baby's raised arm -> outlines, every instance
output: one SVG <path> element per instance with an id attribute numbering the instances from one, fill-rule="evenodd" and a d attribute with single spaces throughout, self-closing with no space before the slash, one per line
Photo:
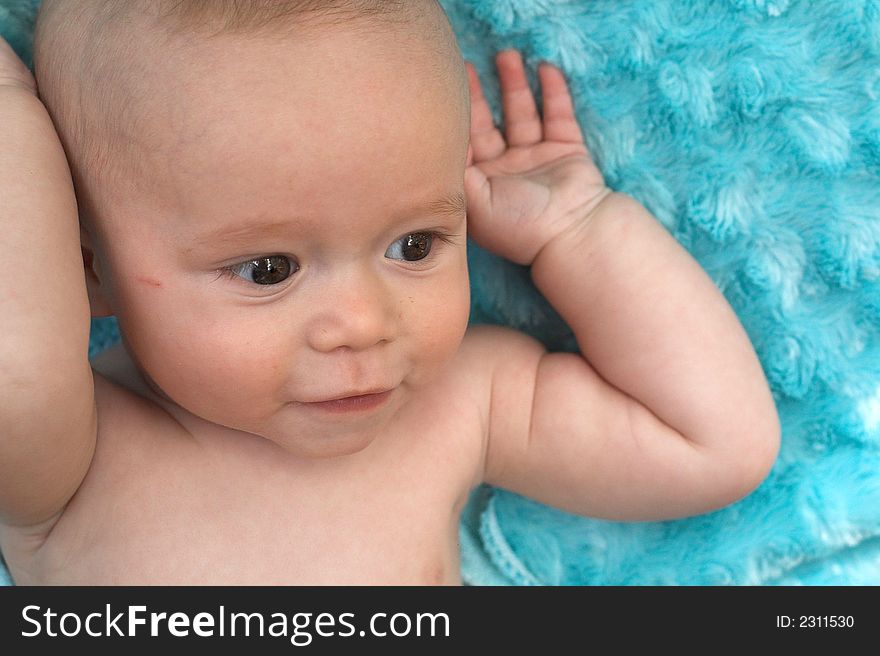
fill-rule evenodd
<path id="1" fill-rule="evenodd" d="M 0 241 L 0 432 L 0 523 L 21 526 L 39 525 L 57 516 L 82 481 L 94 451 L 96 427 L 93 381 L 88 359 L 89 309 L 79 237 L 76 201 L 67 161 L 49 114 L 37 96 L 34 79 L 7 43 L 0 37 Z"/>
<path id="2" fill-rule="evenodd" d="M 544 93 L 544 118 L 539 117 L 517 53 L 508 50 L 498 56 L 506 124 L 504 136 L 495 126 L 475 74 L 471 69 L 473 164 L 466 173 L 469 229 L 480 244 L 522 264 L 531 264 L 535 284 L 574 330 L 582 354 L 548 353 L 534 340 L 496 327 L 474 331 L 485 358 L 493 362 L 492 393 L 484 477 L 487 481 L 572 512 L 609 519 L 652 520 L 702 513 L 732 503 L 754 489 L 769 472 L 779 445 L 779 422 L 773 399 L 752 345 L 731 307 L 706 273 L 638 201 L 608 190 L 585 148 L 561 71 L 545 64 L 539 71 Z"/>

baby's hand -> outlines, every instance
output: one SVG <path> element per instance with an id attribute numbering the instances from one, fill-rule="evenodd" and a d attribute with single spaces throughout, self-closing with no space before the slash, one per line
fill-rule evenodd
<path id="1" fill-rule="evenodd" d="M 32 74 L 8 43 L 0 36 L 0 88 L 5 87 L 9 87 L 22 88 L 36 95 L 36 83 Z"/>
<path id="2" fill-rule="evenodd" d="M 556 236 L 574 225 L 587 221 L 591 213 L 608 193 L 602 175 L 591 159 L 575 116 L 570 95 L 562 72 L 551 64 L 542 63 L 538 70 L 543 96 L 543 124 L 526 79 L 521 56 L 516 50 L 503 50 L 496 57 L 501 85 L 505 127 L 505 136 L 496 128 L 474 67 L 467 63 L 471 94 L 471 145 L 465 179 L 470 234 L 479 245 L 520 264 L 530 265 L 542 247 Z"/>

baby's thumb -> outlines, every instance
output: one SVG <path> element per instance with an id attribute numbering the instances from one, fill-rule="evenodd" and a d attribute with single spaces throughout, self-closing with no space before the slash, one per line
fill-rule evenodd
<path id="1" fill-rule="evenodd" d="M 491 185 L 485 174 L 476 166 L 469 166 L 465 171 L 464 185 L 467 207 L 467 213 L 468 231 L 470 235 L 478 244 L 483 245 L 486 239 L 490 237 L 492 226 Z"/>
<path id="2" fill-rule="evenodd" d="M 489 181 L 483 172 L 477 166 L 468 166 L 465 171 L 464 184 L 468 215 L 475 215 L 480 217 L 486 214 L 490 211 L 491 203 L 491 189 Z"/>

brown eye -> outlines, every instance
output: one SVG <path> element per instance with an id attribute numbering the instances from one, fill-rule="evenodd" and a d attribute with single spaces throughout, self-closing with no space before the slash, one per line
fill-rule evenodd
<path id="1" fill-rule="evenodd" d="M 430 253 L 433 240 L 433 234 L 429 233 L 411 233 L 393 243 L 388 249 L 385 254 L 387 258 L 409 261 L 417 261 L 423 259 Z"/>
<path id="2" fill-rule="evenodd" d="M 285 256 L 275 255 L 260 258 L 242 263 L 229 268 L 233 273 L 252 283 L 260 285 L 274 285 L 282 282 L 299 269 L 298 265 Z"/>

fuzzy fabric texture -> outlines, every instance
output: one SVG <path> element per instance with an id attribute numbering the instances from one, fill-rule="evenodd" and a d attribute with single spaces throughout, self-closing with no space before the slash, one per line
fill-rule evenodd
<path id="1" fill-rule="evenodd" d="M 640 200 L 705 268 L 736 311 L 751 338 L 773 389 L 784 428 L 780 457 L 766 482 L 745 500 L 714 513 L 672 522 L 616 523 L 567 515 L 505 491 L 483 487 L 475 491 L 461 521 L 462 574 L 471 584 L 880 584 L 880 137 L 880 0 L 442 0 L 457 32 L 464 55 L 477 66 L 500 123 L 494 52 L 508 46 L 521 49 L 532 72 L 540 60 L 554 62 L 567 74 L 588 144 L 609 185 Z M 528 272 L 470 245 L 474 321 L 512 325 L 539 338 L 552 349 L 574 350 L 570 331 L 530 284 Z M 29 62 L 30 32 L 36 0 L 0 0 L 0 32 Z M 92 354 L 119 339 L 113 321 L 93 321 Z"/>

